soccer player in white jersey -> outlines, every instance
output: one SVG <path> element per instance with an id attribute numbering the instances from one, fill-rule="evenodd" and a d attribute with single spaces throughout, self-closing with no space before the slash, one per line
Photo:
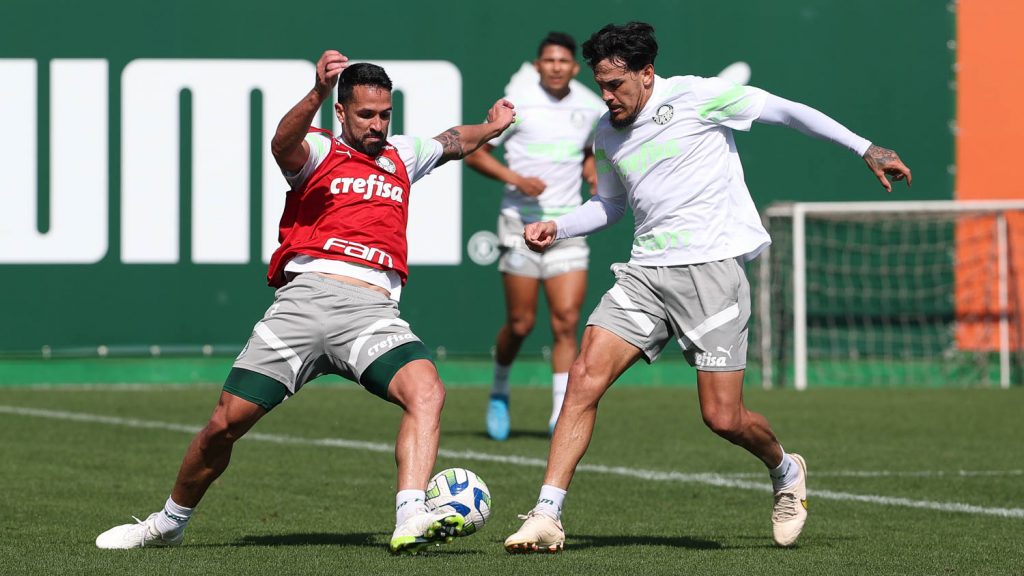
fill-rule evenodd
<path id="1" fill-rule="evenodd" d="M 281 119 L 270 147 L 290 186 L 281 223 L 281 244 L 271 261 L 268 283 L 279 288 L 271 305 L 234 363 L 211 419 L 189 444 L 165 508 L 133 524 L 118 525 L 96 537 L 98 548 L 117 549 L 179 545 L 194 509 L 228 465 L 234 444 L 264 415 L 312 379 L 329 372 L 352 380 L 403 410 L 395 445 L 397 471 L 396 524 L 390 544 L 392 553 L 413 552 L 461 534 L 463 518 L 449 506 L 427 511 L 424 492 L 436 459 L 445 390 L 427 349 L 399 316 L 398 299 L 408 273 L 406 231 L 410 185 L 442 163 L 462 157 L 507 128 L 515 120 L 511 103 L 501 99 L 489 109 L 486 123 L 452 128 L 435 137 L 387 136 L 392 112 L 392 83 L 382 68 L 365 62 L 349 66 L 348 57 L 329 49 L 318 60 L 314 87 Z M 337 83 L 339 88 L 335 112 L 343 127 L 339 136 L 310 126 Z"/>
<path id="2" fill-rule="evenodd" d="M 910 183 L 911 172 L 894 152 L 872 144 L 816 110 L 757 89 L 714 78 L 656 76 L 654 68 L 657 46 L 652 25 L 633 21 L 623 26 L 609 25 L 592 35 L 582 48 L 608 110 L 599 123 L 595 149 L 599 177 L 598 195 L 570 214 L 526 226 L 525 241 L 540 251 L 556 240 L 593 233 L 620 219 L 628 203 L 635 215 L 635 233 L 630 262 L 612 266 L 616 281 L 587 321 L 580 353 L 572 365 L 563 409 L 553 435 L 540 498 L 520 529 L 504 541 L 508 552 L 559 551 L 566 537 L 561 522 L 562 503 L 576 468 L 591 439 L 599 400 L 616 378 L 639 358 L 651 363 L 673 339 L 697 372 L 698 395 L 704 422 L 715 433 L 750 452 L 767 466 L 774 490 L 773 539 L 778 546 L 794 545 L 806 521 L 806 464 L 800 455 L 786 453 L 764 417 L 747 409 L 741 397 L 746 358 L 749 287 L 741 263 L 753 258 L 770 243 L 745 184 L 732 130 L 748 130 L 754 122 L 789 126 L 807 135 L 833 142 L 859 155 L 885 188 L 892 191 L 887 176 Z"/>
<path id="3" fill-rule="evenodd" d="M 561 408 L 570 366 L 576 354 L 578 321 L 586 287 L 589 249 L 583 237 L 558 241 L 542 254 L 528 250 L 523 239 L 523 225 L 564 215 L 581 204 L 581 181 L 586 180 L 592 189 L 596 182 L 592 144 L 594 128 L 604 108 L 595 94 L 574 79 L 579 71 L 575 40 L 566 33 L 551 32 L 540 43 L 533 71 L 525 67 L 511 81 L 504 96 L 517 105 L 518 120 L 508 131 L 465 158 L 466 164 L 482 174 L 505 183 L 498 224 L 501 253 L 498 269 L 503 275 L 507 319 L 496 337 L 494 377 L 486 418 L 487 433 L 495 440 L 506 440 L 510 431 L 509 372 L 523 342 L 534 327 L 539 289 L 543 285 L 548 304 L 553 341 L 551 356 L 553 399 L 548 431 L 553 429 Z M 490 154 L 496 146 L 504 146 L 506 166 Z"/>

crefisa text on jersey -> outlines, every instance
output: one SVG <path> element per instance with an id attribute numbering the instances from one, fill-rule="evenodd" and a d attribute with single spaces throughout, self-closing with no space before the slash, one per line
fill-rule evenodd
<path id="1" fill-rule="evenodd" d="M 330 186 L 330 192 L 335 195 L 353 193 L 362 195 L 365 200 L 374 195 L 402 203 L 404 191 L 402 187 L 393 185 L 384 181 L 384 177 L 379 175 L 371 175 L 368 179 L 347 177 L 333 179 Z"/>

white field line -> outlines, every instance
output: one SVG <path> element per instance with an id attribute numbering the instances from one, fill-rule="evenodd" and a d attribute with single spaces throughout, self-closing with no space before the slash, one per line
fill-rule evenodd
<path id="1" fill-rule="evenodd" d="M 815 470 L 814 477 L 843 477 L 866 478 L 897 477 L 918 477 L 922 478 L 957 477 L 988 477 L 1011 476 L 1024 476 L 1024 470 L 1018 469 L 1014 470 L 964 470 L 942 471 L 870 471 L 844 470 L 822 472 Z M 763 477 L 763 473 L 725 473 L 720 475 L 735 478 L 758 478 Z"/>
<path id="2" fill-rule="evenodd" d="M 647 470 L 618 466 L 608 466 L 593 464 L 581 464 L 577 471 L 657 481 L 706 484 L 714 486 L 770 492 L 770 483 L 766 481 L 750 481 L 717 473 L 689 473 Z M 808 490 L 810 497 L 841 501 L 849 501 L 941 511 L 1024 519 L 1024 508 L 985 507 L 955 502 L 941 502 L 884 496 L 855 494 L 828 490 Z M 199 426 L 62 411 L 0 405 L 0 414 L 4 414 L 78 422 L 103 424 L 133 428 L 165 430 L 193 434 L 200 430 Z M 249 432 L 245 439 L 279 444 L 333 447 L 392 454 L 395 447 L 391 444 L 332 438 L 313 439 L 284 435 Z M 520 456 L 491 454 L 481 452 L 440 449 L 439 456 L 455 459 L 491 462 L 539 468 L 546 467 L 546 460 Z M 997 475 L 996 470 L 974 474 L 965 471 L 963 475 Z M 870 477 L 873 473 L 847 473 L 838 475 L 856 476 L 861 475 Z M 1016 475 L 1022 471 L 1012 470 L 1006 472 Z M 939 477 L 944 473 L 930 473 Z"/>

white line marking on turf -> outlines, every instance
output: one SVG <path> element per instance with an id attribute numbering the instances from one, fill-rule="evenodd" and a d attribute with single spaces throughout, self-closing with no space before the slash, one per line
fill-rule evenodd
<path id="1" fill-rule="evenodd" d="M 1024 508 L 985 507 L 953 502 L 940 502 L 894 497 L 855 494 L 828 490 L 809 490 L 809 496 L 831 500 L 850 501 L 941 511 L 995 516 L 1009 518 L 1024 518 Z M 668 481 L 705 484 L 715 486 L 770 492 L 772 486 L 766 481 L 754 482 L 712 473 L 689 473 L 656 471 L 617 466 L 581 464 L 577 471 L 628 477 L 654 481 Z M 0 413 L 79 422 L 96 423 L 135 428 L 166 430 L 193 434 L 202 428 L 198 426 L 53 410 L 0 405 Z M 250 432 L 245 439 L 281 444 L 337 447 L 392 454 L 394 449 L 392 444 L 331 438 L 312 439 L 283 435 Z M 527 457 L 441 449 L 438 455 L 448 458 L 492 462 L 540 468 L 546 467 L 546 460 Z"/>
<path id="2" fill-rule="evenodd" d="M 988 477 L 1011 476 L 1024 476 L 1024 470 L 981 470 L 977 471 L 969 470 L 943 471 L 858 471 L 854 470 L 846 471 L 815 471 L 814 477 L 848 477 L 869 478 L 892 477 L 920 477 L 924 478 L 953 477 Z M 745 473 L 723 473 L 722 476 L 737 478 L 761 478 L 763 474 L 743 472 Z"/>

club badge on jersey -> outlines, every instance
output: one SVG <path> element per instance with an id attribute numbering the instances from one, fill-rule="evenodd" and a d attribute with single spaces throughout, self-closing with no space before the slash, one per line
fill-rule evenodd
<path id="1" fill-rule="evenodd" d="M 368 156 L 331 137 L 331 149 L 302 186 L 288 192 L 279 228 L 280 245 L 273 255 L 268 271 L 268 284 L 277 288 L 288 282 L 283 270 L 288 260 L 296 254 L 353 262 L 382 270 L 395 270 L 404 284 L 408 276 L 406 227 L 408 220 L 408 193 L 411 183 L 405 166 L 395 148 L 387 144 L 376 158 Z M 310 130 L 331 136 L 329 132 L 318 129 Z"/>

